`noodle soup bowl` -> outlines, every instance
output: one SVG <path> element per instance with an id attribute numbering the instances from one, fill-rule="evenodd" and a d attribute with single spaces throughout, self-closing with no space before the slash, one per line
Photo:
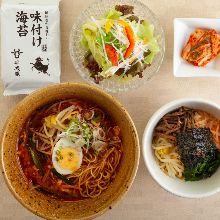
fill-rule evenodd
<path id="1" fill-rule="evenodd" d="M 149 172 L 154 180 L 163 188 L 169 192 L 173 194 L 181 197 L 190 198 L 201 198 L 205 197 L 210 196 L 220 191 L 220 167 L 210 178 L 206 178 L 198 181 L 187 181 L 177 178 L 170 177 L 163 172 L 156 163 L 154 150 L 152 149 L 152 145 L 153 137 L 155 130 L 157 124 L 162 117 L 167 114 L 183 106 L 187 107 L 201 110 L 205 111 L 209 113 L 218 119 L 220 119 L 220 106 L 208 100 L 203 99 L 199 98 L 183 98 L 171 102 L 165 105 L 155 112 L 149 121 L 145 129 L 143 136 L 142 144 L 143 156 L 144 160 Z"/>
<path id="2" fill-rule="evenodd" d="M 131 186 L 136 174 L 139 162 L 140 150 L 138 137 L 136 129 L 128 113 L 119 102 L 107 93 L 95 87 L 89 85 L 77 83 L 60 83 L 47 86 L 35 91 L 22 100 L 14 109 L 9 116 L 3 128 L 0 141 L 1 145 L 1 168 L 6 183 L 9 189 L 14 196 L 22 205 L 35 214 L 46 219 L 93 219 L 105 213 L 113 208 L 125 195 Z M 116 176 L 102 193 L 96 197 L 72 202 L 67 202 L 55 199 L 45 195 L 33 188 L 30 188 L 26 179 L 23 174 L 18 162 L 18 153 L 17 151 L 19 135 L 22 128 L 27 119 L 40 107 L 52 101 L 61 99 L 62 98 L 76 98 L 85 99 L 96 104 L 108 113 L 109 113 L 121 130 L 121 137 L 123 145 L 123 152 Z"/>

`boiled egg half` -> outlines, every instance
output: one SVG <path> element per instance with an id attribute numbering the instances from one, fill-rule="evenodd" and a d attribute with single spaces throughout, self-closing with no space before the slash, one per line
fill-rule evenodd
<path id="1" fill-rule="evenodd" d="M 56 170 L 58 173 L 66 175 L 71 174 L 75 171 L 79 169 L 81 165 L 83 156 L 82 149 L 78 147 L 70 140 L 66 137 L 62 137 L 57 143 L 53 150 L 52 159 L 53 165 Z"/>

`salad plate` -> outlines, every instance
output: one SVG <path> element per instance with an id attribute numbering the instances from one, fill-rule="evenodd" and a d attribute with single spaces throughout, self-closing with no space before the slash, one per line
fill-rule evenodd
<path id="1" fill-rule="evenodd" d="M 158 20 L 152 11 L 145 5 L 135 0 L 98 0 L 91 5 L 82 12 L 75 22 L 70 33 L 69 44 L 70 55 L 74 66 L 81 76 L 90 84 L 108 92 L 121 92 L 133 90 L 143 85 L 151 79 L 160 68 L 164 56 L 165 48 L 165 40 L 163 30 Z M 127 8 L 124 8 L 125 4 Z"/>
<path id="2" fill-rule="evenodd" d="M 204 67 L 199 67 L 187 62 L 187 61 L 182 58 L 181 57 L 181 53 L 186 44 L 190 36 L 195 30 L 196 28 L 200 28 L 205 30 L 209 30 L 214 29 L 219 35 L 220 33 L 220 19 L 216 19 L 194 18 L 175 18 L 174 21 L 174 47 L 173 68 L 173 72 L 175 77 L 191 77 L 214 76 L 220 76 L 220 57 L 214 60 L 209 63 Z"/>

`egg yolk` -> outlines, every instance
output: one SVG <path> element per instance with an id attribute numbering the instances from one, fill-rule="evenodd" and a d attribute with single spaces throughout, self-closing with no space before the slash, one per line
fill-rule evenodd
<path id="1" fill-rule="evenodd" d="M 60 168 L 68 170 L 74 170 L 78 169 L 79 163 L 79 154 L 76 150 L 72 148 L 67 147 L 62 149 L 61 149 L 57 155 L 57 163 Z"/>

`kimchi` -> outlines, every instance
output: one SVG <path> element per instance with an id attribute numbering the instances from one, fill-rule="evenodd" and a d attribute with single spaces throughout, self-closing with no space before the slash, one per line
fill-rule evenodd
<path id="1" fill-rule="evenodd" d="M 197 28 L 190 36 L 188 41 L 186 45 L 182 51 L 181 56 L 182 58 L 196 66 L 205 66 L 210 62 L 215 59 L 220 55 L 220 37 L 216 31 L 214 29 L 207 31 Z"/>

